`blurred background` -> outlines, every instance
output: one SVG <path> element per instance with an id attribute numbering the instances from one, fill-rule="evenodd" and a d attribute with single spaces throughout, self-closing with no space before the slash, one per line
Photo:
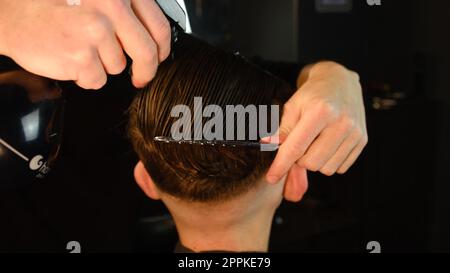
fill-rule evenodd
<path id="1" fill-rule="evenodd" d="M 380 1 L 380 5 L 368 5 L 379 1 L 348 0 L 185 0 L 194 34 L 222 48 L 249 56 L 286 64 L 294 63 L 305 64 L 327 59 L 342 63 L 360 74 L 365 98 L 370 143 L 355 166 L 346 175 L 330 177 L 310 173 L 310 190 L 300 204 L 284 203 L 275 217 L 270 248 L 275 252 L 367 252 L 367 242 L 379 241 L 383 252 L 423 252 L 450 251 L 450 177 L 447 166 L 450 161 L 450 79 L 450 39 L 445 30 L 450 23 L 450 2 L 418 0 Z M 49 178 L 27 189 L 0 195 L 0 251 L 50 251 L 65 252 L 67 241 L 79 241 L 86 252 L 142 251 L 147 252 L 171 252 L 177 239 L 172 221 L 162 204 L 147 199 L 134 183 L 132 172 L 136 159 L 124 133 L 126 125 L 126 109 L 134 94 L 127 74 L 112 78 L 102 92 L 82 92 L 72 85 L 68 85 L 65 128 L 61 159 Z"/>

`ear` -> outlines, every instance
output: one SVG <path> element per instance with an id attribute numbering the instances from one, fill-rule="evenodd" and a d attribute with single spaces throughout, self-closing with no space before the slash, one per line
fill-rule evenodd
<path id="1" fill-rule="evenodd" d="M 155 200 L 159 200 L 161 198 L 158 190 L 151 177 L 145 168 L 143 162 L 139 161 L 134 170 L 134 176 L 137 183 L 147 196 Z"/>
<path id="2" fill-rule="evenodd" d="M 308 188 L 307 170 L 301 167 L 297 164 L 294 164 L 290 170 L 287 177 L 284 190 L 284 196 L 286 200 L 293 202 L 299 202 L 303 197 Z"/>

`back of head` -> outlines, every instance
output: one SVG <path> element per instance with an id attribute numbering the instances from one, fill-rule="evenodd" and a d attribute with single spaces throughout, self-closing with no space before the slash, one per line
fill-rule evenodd
<path id="1" fill-rule="evenodd" d="M 155 142 L 154 136 L 170 136 L 172 126 L 178 119 L 171 116 L 172 108 L 178 105 L 187 105 L 194 113 L 194 97 L 201 97 L 204 106 L 215 104 L 225 109 L 225 105 L 268 105 L 277 104 L 273 96 L 278 92 L 286 92 L 290 87 L 281 80 L 255 66 L 238 55 L 225 52 L 187 34 L 182 34 L 174 48 L 175 58 L 161 64 L 153 81 L 137 95 L 130 108 L 129 134 L 134 148 L 154 182 L 161 191 L 182 199 L 191 201 L 208 202 L 224 201 L 245 193 L 259 182 L 273 160 L 274 152 L 262 152 L 258 149 L 238 147 L 224 147 L 204 145 L 171 144 Z M 196 125 L 192 119 L 192 128 Z M 203 117 L 203 122 L 208 121 Z"/>

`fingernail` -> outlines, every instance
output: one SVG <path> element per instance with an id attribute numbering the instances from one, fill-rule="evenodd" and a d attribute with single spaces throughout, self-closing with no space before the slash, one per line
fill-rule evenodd
<path id="1" fill-rule="evenodd" d="M 279 144 L 280 142 L 280 137 L 277 135 L 272 135 L 272 136 L 261 138 L 261 142 L 269 144 Z"/>
<path id="2" fill-rule="evenodd" d="M 271 142 L 269 143 L 274 144 L 279 144 L 280 142 L 280 140 L 279 135 L 273 135 L 270 140 Z"/>

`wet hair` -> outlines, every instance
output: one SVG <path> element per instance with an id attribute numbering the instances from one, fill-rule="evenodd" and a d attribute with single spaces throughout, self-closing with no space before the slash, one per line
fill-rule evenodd
<path id="1" fill-rule="evenodd" d="M 267 105 L 280 104 L 275 98 L 275 94 L 289 92 L 290 88 L 288 84 L 256 66 L 237 54 L 229 53 L 214 47 L 188 34 L 182 34 L 173 49 L 176 58 L 170 58 L 159 66 L 156 76 L 149 85 L 137 94 L 129 110 L 129 136 L 136 152 L 159 189 L 171 195 L 185 200 L 205 202 L 223 201 L 245 193 L 260 181 L 274 158 L 274 152 L 261 152 L 258 148 L 225 147 L 154 142 L 154 136 L 170 136 L 172 124 L 178 119 L 170 116 L 172 108 L 177 105 L 188 105 L 193 113 L 194 97 L 202 97 L 204 107 L 212 104 L 224 107 L 228 105 Z"/>

